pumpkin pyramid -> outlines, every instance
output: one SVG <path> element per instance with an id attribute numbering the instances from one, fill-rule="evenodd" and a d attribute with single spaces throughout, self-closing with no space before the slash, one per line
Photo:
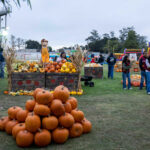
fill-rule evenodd
<path id="1" fill-rule="evenodd" d="M 34 92 L 33 96 L 34 100 L 27 100 L 25 106 L 25 110 L 18 106 L 14 106 L 8 109 L 8 116 L 0 119 L 0 131 L 6 131 L 6 133 L 13 136 L 16 141 L 17 145 L 21 147 L 30 147 L 33 143 L 39 147 L 43 147 L 49 145 L 52 141 L 59 144 L 63 144 L 67 141 L 69 137 L 72 138 L 78 137 L 85 133 L 90 133 L 92 126 L 91 122 L 86 119 L 83 112 L 77 109 L 78 103 L 77 99 L 74 97 L 70 97 L 69 89 L 61 85 L 56 87 L 53 94 L 41 88 L 37 88 Z"/>

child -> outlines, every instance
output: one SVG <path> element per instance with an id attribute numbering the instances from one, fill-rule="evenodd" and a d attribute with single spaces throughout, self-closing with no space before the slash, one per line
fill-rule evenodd
<path id="1" fill-rule="evenodd" d="M 123 85 L 123 89 L 126 90 L 126 78 L 128 78 L 128 87 L 129 91 L 131 88 L 132 90 L 131 85 L 130 72 L 131 64 L 128 56 L 127 55 L 123 58 L 122 65 L 122 71 Z"/>

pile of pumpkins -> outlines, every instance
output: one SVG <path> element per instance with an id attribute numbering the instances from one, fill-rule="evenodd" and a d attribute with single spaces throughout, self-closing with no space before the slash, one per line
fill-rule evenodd
<path id="1" fill-rule="evenodd" d="M 64 60 L 60 61 L 62 62 L 52 62 L 52 61 L 46 65 L 45 70 L 46 72 L 51 73 L 49 72 L 62 73 L 76 73 L 77 72 L 74 66 L 71 62 L 67 62 Z"/>
<path id="2" fill-rule="evenodd" d="M 19 147 L 30 147 L 33 143 L 39 147 L 44 147 L 48 145 L 53 142 L 58 144 L 62 144 L 66 142 L 70 138 L 75 138 L 80 136 L 85 133 L 89 133 L 92 128 L 91 122 L 86 119 L 83 112 L 77 109 L 78 105 L 78 100 L 74 97 L 70 97 L 69 89 L 61 85 L 56 87 L 53 94 L 43 89 L 37 88 L 34 92 L 33 99 L 26 101 L 25 110 L 18 106 L 10 107 L 8 110 L 8 116 L 0 119 L 0 131 L 6 131 L 6 133 L 13 136 L 16 142 Z"/>

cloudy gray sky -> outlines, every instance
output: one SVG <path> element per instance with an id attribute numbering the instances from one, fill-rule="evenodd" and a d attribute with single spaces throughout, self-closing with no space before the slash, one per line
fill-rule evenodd
<path id="1" fill-rule="evenodd" d="M 75 44 L 86 44 L 85 39 L 89 34 L 92 29 L 97 29 L 100 34 L 107 33 L 111 31 L 115 31 L 117 33 L 119 29 L 130 26 L 134 26 L 137 32 L 142 35 L 146 35 L 150 41 L 150 0 L 31 0 L 32 4 L 32 10 L 23 3 L 21 8 L 13 7 L 13 13 L 10 15 L 8 23 L 10 30 L 9 32 L 17 37 L 21 37 L 25 39 L 31 39 L 40 41 L 43 37 L 44 38 L 48 39 L 49 43 L 53 48 L 57 48 L 63 46 L 72 46 Z"/>

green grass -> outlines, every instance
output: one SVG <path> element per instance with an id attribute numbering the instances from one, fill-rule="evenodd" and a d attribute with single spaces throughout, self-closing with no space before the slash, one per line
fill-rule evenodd
<path id="1" fill-rule="evenodd" d="M 64 145 L 59 145 L 53 144 L 45 148 L 41 148 L 41 150 L 45 149 L 58 150 L 65 150 L 69 149 L 74 150 L 150 150 L 150 97 L 147 95 L 145 90 L 139 92 L 138 88 L 133 88 L 133 90 L 129 90 L 123 91 L 121 83 L 121 73 L 115 73 L 115 79 L 113 80 L 107 79 L 107 69 L 105 66 L 104 80 L 95 80 L 95 87 L 92 88 L 83 86 L 84 91 L 84 95 L 77 97 L 79 102 L 79 109 L 84 111 L 86 117 L 92 122 L 93 128 L 91 134 L 85 134 L 79 138 L 73 139 L 69 139 Z M 13 97 L 11 96 L 3 95 L 3 90 L 7 89 L 7 80 L 0 80 L 0 116 L 6 115 L 7 109 L 11 106 L 15 105 L 24 106 L 26 100 L 31 97 L 23 96 Z M 16 150 L 21 149 L 16 146 L 14 139 L 10 136 L 9 136 L 4 132 L 0 132 L 0 150 L 10 150 L 14 149 Z M 39 148 L 34 147 L 28 148 L 32 150 Z"/>

